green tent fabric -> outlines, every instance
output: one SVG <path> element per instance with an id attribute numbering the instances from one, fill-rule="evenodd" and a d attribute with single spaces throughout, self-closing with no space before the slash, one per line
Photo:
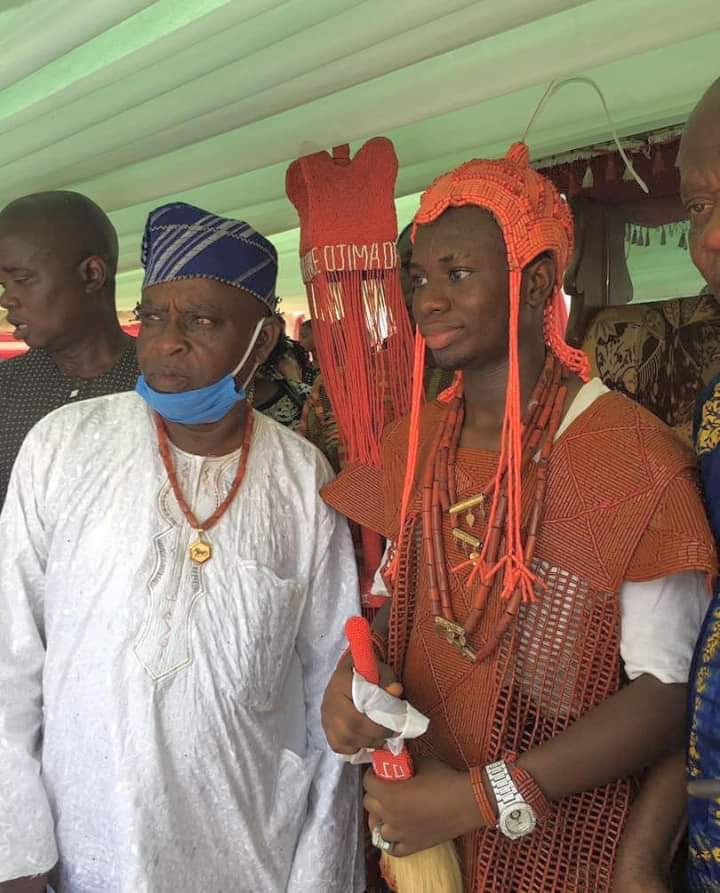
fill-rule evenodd
<path id="1" fill-rule="evenodd" d="M 380 133 L 393 139 L 399 156 L 398 211 L 401 225 L 413 215 L 418 193 L 436 175 L 472 155 L 500 153 L 521 134 L 549 80 L 577 74 L 591 75 L 604 91 L 621 135 L 681 122 L 708 83 L 719 74 L 720 4 L 717 0 L 442 0 L 121 0 L 0 0 L 0 204 L 39 189 L 72 188 L 87 193 L 109 211 L 121 238 L 120 306 L 133 307 L 140 287 L 139 246 L 145 215 L 157 204 L 180 197 L 221 213 L 241 216 L 274 239 L 281 256 L 280 294 L 288 311 L 304 306 L 304 294 L 298 271 L 296 216 L 283 191 L 286 166 L 297 155 L 345 142 L 355 146 Z M 552 100 L 532 133 L 533 156 L 542 157 L 608 138 L 608 124 L 596 96 L 581 86 L 570 86 Z"/>

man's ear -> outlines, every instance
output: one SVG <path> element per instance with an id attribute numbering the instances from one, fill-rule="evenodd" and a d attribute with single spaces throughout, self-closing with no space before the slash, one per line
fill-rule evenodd
<path id="1" fill-rule="evenodd" d="M 277 317 L 273 316 L 265 324 L 261 330 L 256 343 L 255 352 L 255 363 L 262 365 L 270 355 L 274 349 L 282 333 L 282 326 L 281 322 Z"/>
<path id="2" fill-rule="evenodd" d="M 529 263 L 523 272 L 523 302 L 533 308 L 543 308 L 552 296 L 555 286 L 556 270 L 554 257 L 550 254 L 542 254 Z"/>
<path id="3" fill-rule="evenodd" d="M 86 294 L 94 294 L 102 290 L 108 279 L 108 271 L 106 262 L 103 258 L 96 256 L 91 256 L 82 261 L 78 270 L 84 285 Z"/>

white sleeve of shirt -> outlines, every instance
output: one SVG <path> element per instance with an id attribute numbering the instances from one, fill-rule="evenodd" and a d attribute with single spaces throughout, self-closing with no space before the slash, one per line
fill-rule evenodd
<path id="1" fill-rule="evenodd" d="M 387 588 L 384 580 L 382 574 L 388 561 L 391 547 L 391 541 L 388 541 L 382 559 L 378 568 L 375 573 L 371 589 L 371 595 L 376 596 L 391 597 Z"/>
<path id="2" fill-rule="evenodd" d="M 645 582 L 625 582 L 620 590 L 621 610 L 621 635 L 620 650 L 628 679 L 633 680 L 644 674 L 652 675 L 663 683 L 687 683 L 694 650 L 710 600 L 706 574 L 695 571 L 688 571 Z"/>
<path id="3" fill-rule="evenodd" d="M 48 467 L 47 450 L 41 435 L 31 432 L 18 455 L 11 478 L 4 508 L 0 517 L 0 613 L 0 883 L 14 878 L 44 874 L 54 866 L 58 857 L 49 800 L 42 781 L 41 760 L 43 709 L 42 680 L 45 657 L 42 596 L 46 556 L 46 530 L 39 506 L 43 503 L 44 489 L 39 468 Z"/>

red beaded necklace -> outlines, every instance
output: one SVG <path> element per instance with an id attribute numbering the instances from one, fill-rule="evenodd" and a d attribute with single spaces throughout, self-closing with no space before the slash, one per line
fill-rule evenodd
<path id="1" fill-rule="evenodd" d="M 216 525 L 225 513 L 235 498 L 245 476 L 252 437 L 254 422 L 254 413 L 249 409 L 246 413 L 244 436 L 236 473 L 228 494 L 215 511 L 205 522 L 200 523 L 191 509 L 182 492 L 174 465 L 170 449 L 166 425 L 159 415 L 155 414 L 155 422 L 158 434 L 159 451 L 177 502 L 191 528 L 197 531 L 198 539 L 189 546 L 189 557 L 195 564 L 203 564 L 211 558 L 213 553 L 211 544 L 207 541 L 206 532 Z"/>
<path id="2" fill-rule="evenodd" d="M 459 387 L 452 398 L 439 431 L 433 456 L 426 468 L 422 485 L 422 514 L 423 548 L 429 584 L 429 593 L 437 631 L 471 661 L 481 661 L 492 654 L 517 614 L 520 604 L 528 595 L 505 558 L 500 558 L 506 520 L 508 459 L 507 450 L 501 452 L 497 473 L 479 494 L 457 502 L 455 470 L 457 451 L 464 421 L 464 399 Z M 536 465 L 535 497 L 525 536 L 518 530 L 519 539 L 523 540 L 524 563 L 529 567 L 533 558 L 545 496 L 547 465 L 562 417 L 567 394 L 562 366 L 552 354 L 548 354 L 543 372 L 528 404 L 522 427 L 521 444 L 521 474 L 535 461 Z M 471 609 L 464 623 L 457 622 L 452 609 L 448 568 L 443 536 L 443 512 L 450 513 L 452 534 L 469 552 L 468 559 L 450 570 L 455 573 L 468 572 L 463 584 L 471 594 Z M 501 569 L 504 573 L 503 596 L 507 602 L 501 621 L 478 653 L 468 646 L 468 637 L 476 628 L 484 612 L 488 597 Z M 472 529 L 475 524 L 475 508 L 484 513 L 485 504 L 491 506 L 486 522 L 484 541 L 461 527 L 460 516 L 465 513 L 465 524 Z"/>

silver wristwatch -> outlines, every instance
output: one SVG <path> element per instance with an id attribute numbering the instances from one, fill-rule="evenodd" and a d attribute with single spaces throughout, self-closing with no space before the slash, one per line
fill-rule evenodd
<path id="1" fill-rule="evenodd" d="M 489 765 L 484 768 L 497 803 L 498 811 L 498 819 L 497 828 L 503 835 L 512 840 L 517 840 L 533 832 L 537 824 L 537 820 L 534 810 L 523 798 L 513 780 L 507 765 L 503 760 Z"/>

